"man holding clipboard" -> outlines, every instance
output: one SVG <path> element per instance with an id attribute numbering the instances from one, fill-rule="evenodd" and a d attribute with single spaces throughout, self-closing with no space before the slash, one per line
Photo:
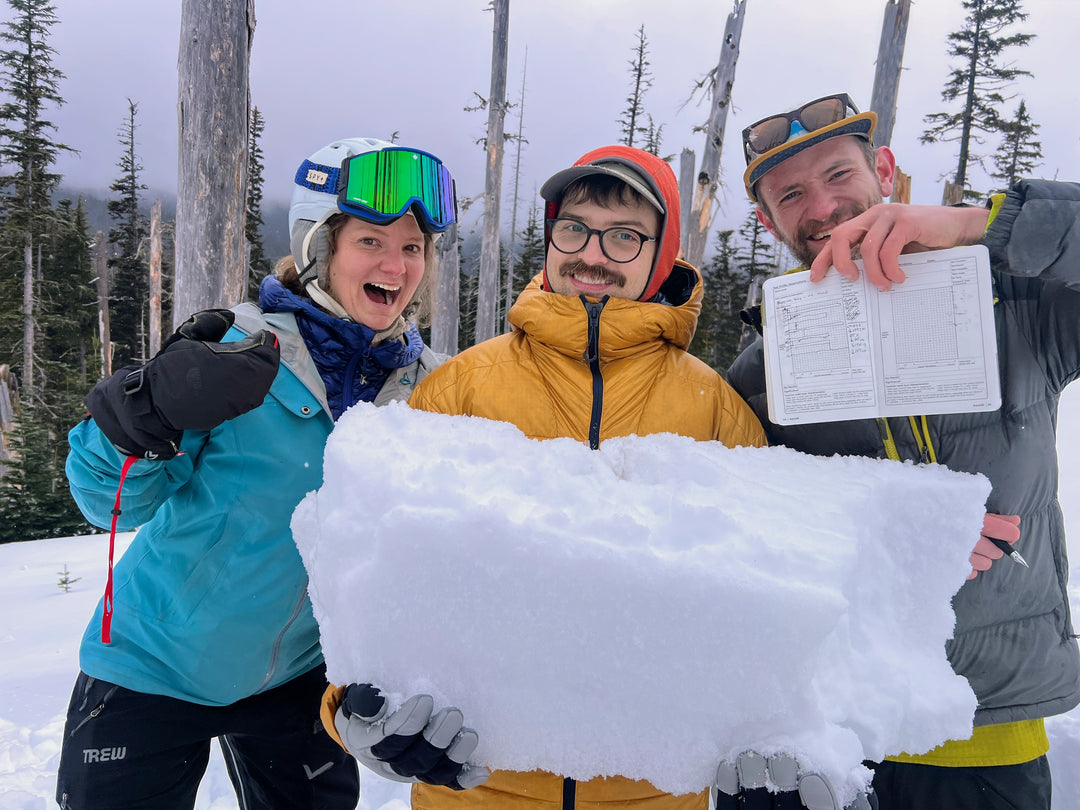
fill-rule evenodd
<path id="1" fill-rule="evenodd" d="M 860 113 L 847 95 L 838 93 L 760 120 L 743 131 L 746 188 L 762 224 L 801 261 L 813 284 L 836 272 L 854 282 L 860 275 L 883 292 L 905 283 L 900 254 L 981 244 L 989 250 L 1001 406 L 991 411 L 898 416 L 779 425 L 769 421 L 762 341 L 747 348 L 729 369 L 729 381 L 756 411 L 771 443 L 818 455 L 853 455 L 942 464 L 954 470 L 985 474 L 993 484 L 982 536 L 973 542 L 972 575 L 955 597 L 956 631 L 946 650 L 955 670 L 968 679 L 979 700 L 973 736 L 921 754 L 898 753 L 875 765 L 874 796 L 880 810 L 913 810 L 930 807 L 1050 809 L 1051 785 L 1043 718 L 1068 711 L 1080 702 L 1080 661 L 1067 599 L 1068 566 L 1063 521 L 1057 498 L 1056 419 L 1059 394 L 1080 372 L 1080 184 L 1030 180 L 992 197 L 986 208 L 883 204 L 892 191 L 896 163 L 888 147 L 873 147 L 874 112 Z M 1021 556 L 1006 561 L 1001 546 Z"/>

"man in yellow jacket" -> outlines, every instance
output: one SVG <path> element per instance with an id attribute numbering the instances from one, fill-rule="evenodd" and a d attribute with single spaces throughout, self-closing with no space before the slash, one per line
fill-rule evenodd
<path id="1" fill-rule="evenodd" d="M 512 423 L 533 439 L 571 437 L 596 448 L 607 438 L 665 432 L 737 446 L 764 446 L 764 432 L 752 411 L 715 371 L 687 352 L 702 305 L 702 278 L 696 269 L 676 258 L 680 251 L 679 197 L 675 176 L 666 162 L 642 150 L 610 145 L 590 152 L 544 183 L 547 251 L 544 269 L 520 295 L 508 314 L 513 331 L 468 349 L 437 368 L 415 390 L 408 404 L 420 410 L 455 415 L 470 415 Z M 455 708 L 433 714 L 430 696 L 415 696 L 387 717 L 384 697 L 369 684 L 328 690 L 323 709 L 323 722 L 362 763 L 388 778 L 418 780 L 411 794 L 416 810 L 586 808 L 617 807 L 621 810 L 706 810 L 707 792 L 672 797 L 646 782 L 618 776 L 581 782 L 544 772 L 493 772 L 467 762 L 478 740 Z"/>

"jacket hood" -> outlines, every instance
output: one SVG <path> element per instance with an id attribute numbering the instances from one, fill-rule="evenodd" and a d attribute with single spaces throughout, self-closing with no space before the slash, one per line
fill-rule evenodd
<path id="1" fill-rule="evenodd" d="M 643 150 L 619 145 L 609 145 L 590 151 L 577 160 L 571 168 L 557 173 L 544 184 L 541 194 L 545 200 L 545 219 L 556 217 L 565 188 L 573 181 L 589 174 L 615 174 L 604 169 L 605 164 L 630 167 L 640 179 L 641 184 L 649 193 L 642 196 L 652 197 L 662 202 L 665 210 L 661 211 L 661 227 L 658 247 L 650 276 L 643 293 L 638 300 L 649 301 L 655 296 L 670 274 L 681 249 L 680 238 L 681 228 L 679 195 L 676 177 L 670 166 L 662 159 Z M 545 262 L 543 274 L 543 290 L 550 290 Z M 596 172 L 581 171 L 588 166 L 597 166 Z M 549 243 L 549 235 L 545 226 L 545 244 Z M 638 184 L 631 181 L 630 185 L 640 192 Z"/>
<path id="2" fill-rule="evenodd" d="M 686 295 L 677 303 L 642 302 L 621 298 L 609 298 L 603 309 L 600 352 L 607 359 L 630 356 L 645 351 L 656 343 L 669 344 L 686 352 L 693 338 L 702 307 L 704 288 L 701 276 L 691 265 L 676 261 L 670 287 L 674 285 L 676 276 Z M 538 274 L 521 292 L 508 313 L 508 320 L 514 329 L 525 333 L 531 341 L 537 341 L 566 356 L 580 360 L 588 351 L 588 319 L 579 299 L 572 296 L 554 295 L 543 290 L 543 274 Z"/>

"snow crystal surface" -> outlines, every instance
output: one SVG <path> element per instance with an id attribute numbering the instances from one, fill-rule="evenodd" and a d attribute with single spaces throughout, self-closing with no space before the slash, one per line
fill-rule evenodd
<path id="1" fill-rule="evenodd" d="M 968 557 L 981 526 L 989 482 L 981 476 L 859 458 L 816 458 L 782 448 L 730 448 L 666 434 L 608 440 L 596 452 L 573 440 L 533 441 L 509 424 L 415 412 L 402 405 L 380 408 L 360 404 L 341 418 L 327 446 L 323 488 L 307 497 L 294 514 L 293 531 L 308 571 L 331 682 L 374 682 L 398 700 L 420 691 L 434 695 L 437 705 L 457 705 L 481 738 L 474 759 L 495 768 L 545 770 L 580 779 L 616 774 L 647 779 L 663 790 L 681 794 L 707 787 L 717 763 L 747 748 L 788 751 L 830 776 L 847 797 L 866 782 L 861 761 L 900 751 L 919 752 L 970 734 L 975 699 L 966 681 L 953 673 L 942 650 L 955 622 L 949 601 L 969 572 Z"/>

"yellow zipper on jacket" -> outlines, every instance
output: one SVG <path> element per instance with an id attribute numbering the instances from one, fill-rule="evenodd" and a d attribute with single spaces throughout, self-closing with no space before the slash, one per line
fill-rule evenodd
<path id="1" fill-rule="evenodd" d="M 927 417 L 925 415 L 920 417 L 909 416 L 908 419 L 919 454 L 919 463 L 937 463 L 936 452 L 931 440 Z M 881 440 L 886 451 L 888 458 L 897 461 L 901 460 L 888 420 L 882 417 L 877 419 Z"/>

